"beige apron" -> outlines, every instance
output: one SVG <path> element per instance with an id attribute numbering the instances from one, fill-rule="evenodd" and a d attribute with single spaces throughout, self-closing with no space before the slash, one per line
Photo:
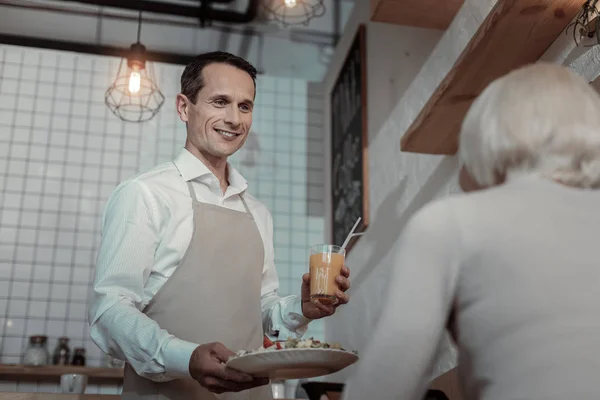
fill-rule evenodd
<path id="1" fill-rule="evenodd" d="M 241 212 L 198 201 L 190 181 L 188 187 L 192 198 L 194 227 L 191 242 L 179 266 L 142 312 L 176 337 L 195 343 L 220 342 L 233 351 L 244 349 L 256 349 L 262 345 L 263 333 L 260 304 L 262 272 L 264 261 L 264 246 L 256 224 L 242 195 L 240 197 L 247 211 Z M 131 366 L 126 365 L 122 395 L 123 399 L 222 400 L 272 400 L 272 391 L 269 385 L 242 392 L 217 395 L 208 391 L 192 378 L 156 383 L 137 375 Z"/>

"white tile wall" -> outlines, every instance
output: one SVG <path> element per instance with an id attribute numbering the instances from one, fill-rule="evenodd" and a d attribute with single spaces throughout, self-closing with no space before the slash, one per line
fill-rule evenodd
<path id="1" fill-rule="evenodd" d="M 163 108 L 154 119 L 144 124 L 125 123 L 113 116 L 104 104 L 104 92 L 110 83 L 119 61 L 113 58 L 0 45 L 0 363 L 19 363 L 28 335 L 47 334 L 51 351 L 60 335 L 70 336 L 72 346 L 86 346 L 89 365 L 103 365 L 104 357 L 88 336 L 86 307 L 93 267 L 100 238 L 100 219 L 107 198 L 120 181 L 136 173 L 173 158 L 184 144 L 185 130 L 176 113 L 173 100 L 177 92 L 182 66 L 156 65 L 156 71 L 160 86 L 167 100 Z M 274 216 L 276 260 L 283 295 L 299 292 L 301 275 L 307 268 L 307 247 L 323 240 L 322 95 L 316 86 L 305 81 L 259 76 L 253 135 L 232 161 L 249 181 L 251 191 L 271 209 Z M 38 383 L 0 383 L 0 390 L 54 390 L 52 385 Z M 307 333 L 319 337 L 323 335 L 322 323 L 314 322 Z M 92 386 L 90 392 L 113 389 Z"/>

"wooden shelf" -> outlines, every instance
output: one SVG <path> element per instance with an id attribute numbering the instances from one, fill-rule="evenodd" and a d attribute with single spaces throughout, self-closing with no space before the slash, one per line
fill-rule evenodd
<path id="1" fill-rule="evenodd" d="M 120 395 L 85 394 L 73 394 L 51 393 L 35 392 L 37 393 L 19 392 L 18 393 L 12 392 L 0 392 L 0 400 L 115 400 L 122 399 Z"/>
<path id="2" fill-rule="evenodd" d="M 462 53 L 401 139 L 401 151 L 434 154 L 455 154 L 458 148 L 458 135 L 461 123 L 473 101 L 489 83 L 512 70 L 530 63 L 536 62 L 563 31 L 581 8 L 586 0 L 498 0 Z"/>
<path id="3" fill-rule="evenodd" d="M 70 374 L 74 373 L 87 375 L 89 382 L 98 383 L 121 383 L 123 379 L 123 369 L 119 368 L 100 368 L 73 366 L 36 366 L 12 365 L 0 364 L 0 381 L 54 381 L 58 382 L 62 374 Z"/>
<path id="4" fill-rule="evenodd" d="M 370 0 L 370 9 L 371 21 L 388 23 L 444 30 L 448 27 L 463 4 L 464 0 Z"/>

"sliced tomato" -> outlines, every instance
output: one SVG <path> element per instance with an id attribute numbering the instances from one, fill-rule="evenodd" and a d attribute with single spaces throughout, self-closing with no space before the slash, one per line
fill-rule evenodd
<path id="1" fill-rule="evenodd" d="M 268 348 L 272 346 L 273 344 L 273 342 L 265 335 L 264 334 L 263 342 L 263 346 L 264 348 Z"/>
<path id="2" fill-rule="evenodd" d="M 276 343 L 276 348 L 278 349 L 282 349 L 280 342 L 276 342 L 275 345 Z"/>

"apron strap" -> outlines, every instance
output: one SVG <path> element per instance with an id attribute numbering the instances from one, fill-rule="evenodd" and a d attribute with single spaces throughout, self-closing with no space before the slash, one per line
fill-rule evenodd
<path id="1" fill-rule="evenodd" d="M 187 181 L 187 185 L 189 189 L 190 195 L 193 200 L 193 201 L 198 202 L 195 192 L 191 183 L 191 181 Z"/>
<path id="2" fill-rule="evenodd" d="M 247 213 L 251 216 L 252 216 L 252 213 L 251 213 L 242 193 L 241 193 L 237 196 L 239 196 L 242 202 Z"/>

